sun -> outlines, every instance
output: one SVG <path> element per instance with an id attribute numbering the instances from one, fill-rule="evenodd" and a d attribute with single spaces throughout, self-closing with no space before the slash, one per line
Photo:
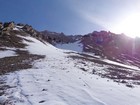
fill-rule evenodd
<path id="1" fill-rule="evenodd" d="M 112 31 L 116 33 L 123 33 L 127 35 L 128 36 L 135 38 L 136 37 L 140 37 L 140 14 L 132 14 L 128 16 L 120 21 L 121 22 L 117 24 Z"/>

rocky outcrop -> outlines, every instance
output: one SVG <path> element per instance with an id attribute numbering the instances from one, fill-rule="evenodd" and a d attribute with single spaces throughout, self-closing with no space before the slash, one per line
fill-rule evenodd
<path id="1" fill-rule="evenodd" d="M 25 24 L 19 23 L 17 23 L 17 26 L 23 26 L 21 27 L 25 26 Z"/>
<path id="2" fill-rule="evenodd" d="M 31 28 L 33 27 L 27 24 L 23 26 L 25 27 L 21 28 L 26 31 L 32 31 L 33 28 Z"/>
<path id="3" fill-rule="evenodd" d="M 3 23 L 1 21 L 0 24 L 0 36 L 2 33 Z"/>
<path id="4" fill-rule="evenodd" d="M 7 35 L 11 34 L 9 32 L 14 29 L 12 28 L 15 28 L 15 23 L 13 22 L 5 22 L 3 25 L 1 22 L 0 27 L 1 31 L 1 35 L 7 34 Z"/>
<path id="5" fill-rule="evenodd" d="M 0 31 L 3 27 L 3 24 L 4 23 L 0 22 Z"/>
<path id="6" fill-rule="evenodd" d="M 108 58 L 109 59 L 121 59 L 119 60 L 131 58 L 135 57 L 140 59 L 140 41 L 139 43 L 140 38 L 138 38 L 134 39 L 127 36 L 123 34 L 116 34 L 111 32 L 103 31 L 99 31 L 101 32 L 94 31 L 94 32 L 83 36 L 82 38 L 83 48 L 84 52 L 91 52 L 96 54 L 97 55 Z"/>
<path id="7" fill-rule="evenodd" d="M 7 38 L 10 34 L 11 35 L 15 34 L 13 33 L 18 34 L 16 33 L 25 34 L 23 35 L 28 34 L 38 39 L 42 40 L 42 34 L 33 28 L 31 28 L 33 27 L 27 24 L 17 23 L 19 24 L 17 24 L 13 22 L 6 22 L 4 23 L 0 22 L 0 37 L 6 36 Z M 15 31 L 14 29 L 15 27 Z M 14 34 L 11 34 L 12 33 Z"/>
<path id="8" fill-rule="evenodd" d="M 57 44 L 61 44 L 59 43 L 63 44 L 68 43 L 72 43 L 76 41 L 81 39 L 82 36 L 80 35 L 65 35 L 62 31 L 61 33 L 53 32 L 51 32 L 46 30 L 41 32 L 43 39 L 50 43 L 54 45 Z"/>
<path id="9" fill-rule="evenodd" d="M 41 34 L 39 32 L 32 28 L 33 27 L 27 24 L 25 25 L 24 25 L 22 29 L 26 32 L 30 34 L 30 35 L 34 37 L 39 38 L 41 37 Z"/>
<path id="10" fill-rule="evenodd" d="M 11 29 L 15 28 L 15 23 L 13 22 L 5 22 L 3 25 L 4 28 L 8 28 Z"/>

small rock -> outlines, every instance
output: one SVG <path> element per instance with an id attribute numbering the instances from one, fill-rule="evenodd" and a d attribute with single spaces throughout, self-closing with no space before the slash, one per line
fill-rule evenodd
<path id="1" fill-rule="evenodd" d="M 47 91 L 47 89 L 42 89 L 42 91 Z"/>
<path id="2" fill-rule="evenodd" d="M 131 88 L 135 87 L 134 86 L 130 84 L 126 84 L 127 87 Z"/>
<path id="3" fill-rule="evenodd" d="M 38 102 L 40 103 L 44 103 L 46 101 L 44 100 L 40 101 Z"/>

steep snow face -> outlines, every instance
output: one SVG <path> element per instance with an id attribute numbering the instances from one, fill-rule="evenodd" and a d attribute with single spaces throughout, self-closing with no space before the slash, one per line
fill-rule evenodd
<path id="1" fill-rule="evenodd" d="M 138 86 L 134 88 L 129 88 L 122 84 L 119 84 L 110 80 L 101 77 L 96 75 L 85 72 L 80 69 L 75 66 L 77 66 L 76 61 L 72 60 L 71 58 L 67 58 L 68 55 L 64 52 L 70 52 L 58 49 L 47 43 L 43 43 L 31 37 L 24 37 L 24 38 L 32 41 L 29 41 L 29 42 L 25 40 L 24 43 L 28 44 L 27 48 L 26 49 L 31 53 L 35 54 L 46 55 L 46 59 L 39 60 L 33 63 L 33 68 L 26 70 L 19 71 L 12 73 L 10 73 L 1 77 L 0 78 L 4 78 L 7 86 L 8 84 L 11 88 L 7 89 L 5 95 L 1 96 L 0 97 L 0 101 L 1 103 L 5 101 L 6 100 L 10 100 L 9 103 L 11 103 L 15 105 L 139 105 L 140 103 L 140 87 Z M 86 63 L 91 63 L 92 67 L 97 67 L 98 66 L 93 63 L 89 62 Z M 97 69 L 101 69 L 101 67 L 99 68 Z M 83 65 L 78 65 L 81 66 Z"/>
<path id="2" fill-rule="evenodd" d="M 81 41 L 76 41 L 78 42 L 64 44 L 56 44 L 56 47 L 61 49 L 70 50 L 74 51 L 81 52 L 83 51 L 83 47 L 82 43 L 79 42 Z"/>

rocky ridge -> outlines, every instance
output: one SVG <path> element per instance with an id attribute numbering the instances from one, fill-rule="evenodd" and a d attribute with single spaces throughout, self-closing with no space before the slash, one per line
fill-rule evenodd
<path id="1" fill-rule="evenodd" d="M 42 58 L 44 58 L 44 56 L 40 55 L 30 54 L 26 49 L 27 45 L 22 42 L 25 40 L 30 42 L 30 40 L 23 39 L 22 36 L 30 36 L 35 37 L 39 39 L 42 39 L 38 36 L 37 32 L 31 26 L 27 25 L 20 25 L 16 24 L 13 22 L 7 22 L 3 24 L 1 22 L 0 27 L 1 25 L 0 32 L 0 52 L 6 52 L 2 54 L 6 55 L 4 54 L 7 52 L 12 52 L 13 54 L 13 56 L 5 57 L 0 58 L 0 75 L 5 74 L 5 73 L 15 71 L 21 69 L 27 69 L 32 67 L 32 62 L 35 60 Z"/>

